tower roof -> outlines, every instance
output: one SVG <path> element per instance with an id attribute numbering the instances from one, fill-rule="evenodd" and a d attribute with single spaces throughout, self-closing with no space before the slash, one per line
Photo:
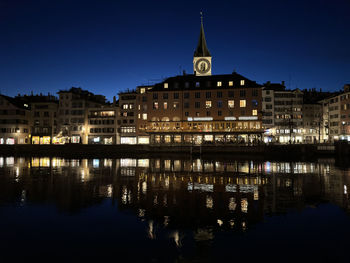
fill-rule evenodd
<path id="1" fill-rule="evenodd" d="M 201 18 L 201 26 L 199 39 L 197 47 L 194 53 L 194 57 L 211 57 L 211 55 L 207 47 L 204 31 L 203 22 L 202 16 Z"/>

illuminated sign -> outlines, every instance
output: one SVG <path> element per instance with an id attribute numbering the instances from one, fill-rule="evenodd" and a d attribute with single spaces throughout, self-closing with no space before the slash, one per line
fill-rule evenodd
<path id="1" fill-rule="evenodd" d="M 189 117 L 188 116 L 187 121 L 212 121 L 213 119 L 213 117 Z"/>
<path id="2" fill-rule="evenodd" d="M 236 117 L 226 117 L 223 119 L 228 120 L 236 120 Z"/>
<path id="3" fill-rule="evenodd" d="M 258 117 L 256 116 L 242 116 L 238 118 L 240 119 L 238 120 L 258 120 Z"/>

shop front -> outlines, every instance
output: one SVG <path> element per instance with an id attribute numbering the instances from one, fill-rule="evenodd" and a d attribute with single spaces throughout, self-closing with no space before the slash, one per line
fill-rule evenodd
<path id="1" fill-rule="evenodd" d="M 32 136 L 32 144 L 50 144 L 51 140 L 51 137 L 49 136 Z"/>
<path id="2" fill-rule="evenodd" d="M 128 144 L 133 145 L 137 143 L 137 138 L 135 137 L 121 137 L 121 144 Z"/>

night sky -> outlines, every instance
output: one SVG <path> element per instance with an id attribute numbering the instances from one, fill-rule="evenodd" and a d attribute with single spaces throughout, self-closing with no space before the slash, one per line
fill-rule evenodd
<path id="1" fill-rule="evenodd" d="M 97 0 L 93 1 L 53 0 L 42 1 L 32 0 L 0 0 L 0 93 L 12 96 L 31 92 L 55 94 L 59 89 L 68 89 L 73 86 L 81 87 L 92 92 L 105 95 L 109 100 L 120 91 L 131 89 L 143 84 L 151 84 L 170 76 L 178 75 L 184 70 L 188 73 L 192 73 L 192 58 L 198 40 L 200 27 L 200 10 L 204 12 L 204 26 L 208 46 L 213 58 L 213 74 L 230 74 L 233 70 L 261 84 L 267 81 L 278 82 L 285 80 L 288 88 L 308 89 L 312 88 L 335 91 L 341 89 L 345 83 L 350 83 L 350 1 L 279 1 L 127 1 Z"/>

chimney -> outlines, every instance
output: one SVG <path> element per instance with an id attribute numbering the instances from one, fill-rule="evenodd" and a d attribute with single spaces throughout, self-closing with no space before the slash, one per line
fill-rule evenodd
<path id="1" fill-rule="evenodd" d="M 285 81 L 282 81 L 282 85 L 285 86 Z"/>
<path id="2" fill-rule="evenodd" d="M 116 96 L 113 96 L 113 107 L 117 106 L 116 105 Z"/>

